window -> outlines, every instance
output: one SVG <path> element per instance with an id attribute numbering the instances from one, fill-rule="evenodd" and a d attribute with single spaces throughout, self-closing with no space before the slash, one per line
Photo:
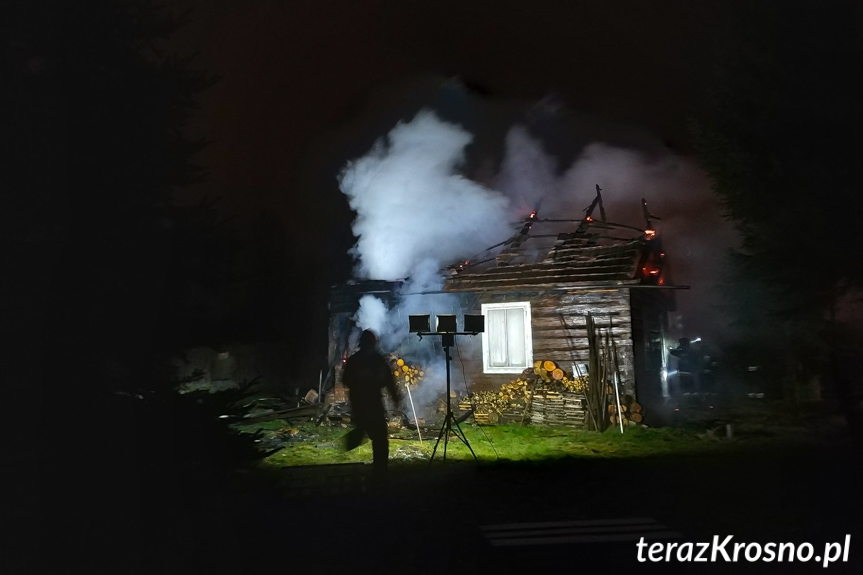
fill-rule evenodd
<path id="1" fill-rule="evenodd" d="M 530 306 L 529 302 L 514 302 L 516 303 L 482 304 L 482 312 L 485 317 L 485 331 L 482 336 L 484 373 L 519 373 L 533 365 Z"/>

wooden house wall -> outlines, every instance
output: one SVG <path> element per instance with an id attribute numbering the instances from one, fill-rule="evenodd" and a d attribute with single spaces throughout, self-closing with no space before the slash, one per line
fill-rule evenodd
<path id="1" fill-rule="evenodd" d="M 588 311 L 594 314 L 596 323 L 604 335 L 609 327 L 618 349 L 621 377 L 625 391 L 635 396 L 635 371 L 634 367 L 629 292 L 627 288 L 598 289 L 544 292 L 522 292 L 510 291 L 503 293 L 478 295 L 479 303 L 505 303 L 529 301 L 531 305 L 531 323 L 534 360 L 551 360 L 561 364 L 569 371 L 573 363 L 588 363 L 588 348 L 586 319 Z M 461 359 L 454 357 L 453 365 L 460 369 L 464 363 L 464 376 L 472 391 L 497 390 L 503 384 L 516 378 L 518 374 L 483 374 L 482 337 L 459 337 Z"/>
<path id="2" fill-rule="evenodd" d="M 588 312 L 592 313 L 603 337 L 609 328 L 617 346 L 624 392 L 635 396 L 636 367 L 634 358 L 631 302 L 629 287 L 536 291 L 509 291 L 494 293 L 461 293 L 461 313 L 479 313 L 483 303 L 531 302 L 531 324 L 534 361 L 551 360 L 561 364 L 569 372 L 573 363 L 588 363 L 588 346 L 586 320 Z M 466 383 L 470 391 L 498 391 L 502 384 L 512 381 L 518 374 L 487 374 L 483 372 L 482 336 L 457 336 L 457 347 L 451 350 L 452 387 L 454 391 L 463 392 Z M 340 384 L 341 359 L 347 344 L 347 338 L 353 325 L 351 318 L 355 310 L 351 305 L 331 309 L 329 332 L 329 346 L 328 355 L 331 367 L 331 383 Z"/>

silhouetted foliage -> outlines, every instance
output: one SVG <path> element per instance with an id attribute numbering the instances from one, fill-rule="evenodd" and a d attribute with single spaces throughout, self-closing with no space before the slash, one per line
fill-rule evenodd
<path id="1" fill-rule="evenodd" d="M 13 303 L 3 327 L 24 343 L 8 370 L 9 381 L 32 393 L 29 403 L 39 412 L 52 403 L 62 418 L 59 433 L 46 433 L 38 449 L 51 461 L 45 473 L 45 492 L 51 496 L 50 519 L 69 523 L 61 529 L 64 542 L 90 563 L 89 572 L 134 572 L 158 553 L 152 547 L 162 531 L 176 529 L 171 519 L 198 501 L 210 500 L 228 484 L 217 480 L 264 457 L 253 437 L 237 435 L 219 415 L 235 407 L 235 398 L 216 394 L 204 401 L 178 394 L 171 358 L 187 346 L 224 341 L 231 293 L 237 285 L 236 238 L 212 202 L 188 207 L 175 202 L 175 192 L 204 176 L 192 158 L 204 143 L 187 136 L 187 124 L 196 110 L 196 97 L 215 80 L 187 60 L 165 53 L 161 43 L 179 26 L 175 17 L 147 0 L 14 0 L 2 13 L 4 80 L 0 82 L 6 144 L 1 188 L 9 201 L 8 233 L 13 262 L 4 277 Z M 149 565 L 144 572 L 166 572 L 163 565 Z"/>
<path id="2" fill-rule="evenodd" d="M 180 393 L 153 393 L 138 399 L 140 411 L 146 421 L 159 422 L 165 436 L 164 441 L 153 444 L 148 463 L 152 466 L 178 471 L 188 486 L 195 488 L 215 478 L 225 478 L 235 471 L 253 466 L 263 459 L 279 450 L 262 450 L 256 445 L 261 433 L 250 435 L 239 431 L 231 425 L 241 422 L 249 409 L 258 381 L 240 382 L 238 388 L 212 393 L 207 390 L 199 390 Z M 177 388 L 204 375 L 200 372 L 188 378 L 174 379 Z"/>
<path id="3" fill-rule="evenodd" d="M 858 128 L 852 86 L 860 52 L 850 2 L 830 1 L 816 6 L 782 5 L 766 2 L 724 4 L 718 26 L 715 69 L 703 110 L 692 126 L 699 154 L 729 219 L 734 222 L 742 240 L 741 249 L 732 255 L 733 271 L 725 286 L 727 312 L 737 321 L 738 342 L 758 350 L 792 378 L 826 370 L 832 309 L 838 300 L 863 283 L 863 261 L 857 255 L 863 247 L 855 209 L 857 189 L 855 174 L 856 152 L 852 142 Z"/>

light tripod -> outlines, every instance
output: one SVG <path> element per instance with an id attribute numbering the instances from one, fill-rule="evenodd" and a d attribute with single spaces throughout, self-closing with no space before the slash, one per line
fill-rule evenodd
<path id="1" fill-rule="evenodd" d="M 476 461 L 477 457 L 460 426 L 460 420 L 454 416 L 451 404 L 451 371 L 450 366 L 451 360 L 450 349 L 455 343 L 455 335 L 470 335 L 474 336 L 483 331 L 483 316 L 469 316 L 465 315 L 466 329 L 474 328 L 476 331 L 460 332 L 455 332 L 455 316 L 438 316 L 438 330 L 445 326 L 449 327 L 452 331 L 447 330 L 434 332 L 429 331 L 429 316 L 411 316 L 411 330 L 421 338 L 429 335 L 440 336 L 445 355 L 446 375 L 446 414 L 429 462 L 430 466 L 434 460 L 439 445 L 442 439 L 444 443 L 443 454 L 443 459 L 445 463 L 448 443 L 450 434 L 454 435 L 468 447 L 468 448 Z"/>

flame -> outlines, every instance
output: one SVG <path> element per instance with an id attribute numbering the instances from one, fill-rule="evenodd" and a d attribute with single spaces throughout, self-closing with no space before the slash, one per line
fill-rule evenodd
<path id="1" fill-rule="evenodd" d="M 590 222 L 594 221 L 592 220 L 594 219 L 590 216 L 587 216 L 585 219 L 585 221 Z"/>
<path id="2" fill-rule="evenodd" d="M 645 236 L 649 239 L 654 237 L 656 233 L 655 230 L 651 229 L 645 229 L 644 232 Z"/>
<path id="3" fill-rule="evenodd" d="M 536 216 L 536 210 L 534 210 L 530 213 L 529 218 L 530 219 L 534 219 Z"/>

